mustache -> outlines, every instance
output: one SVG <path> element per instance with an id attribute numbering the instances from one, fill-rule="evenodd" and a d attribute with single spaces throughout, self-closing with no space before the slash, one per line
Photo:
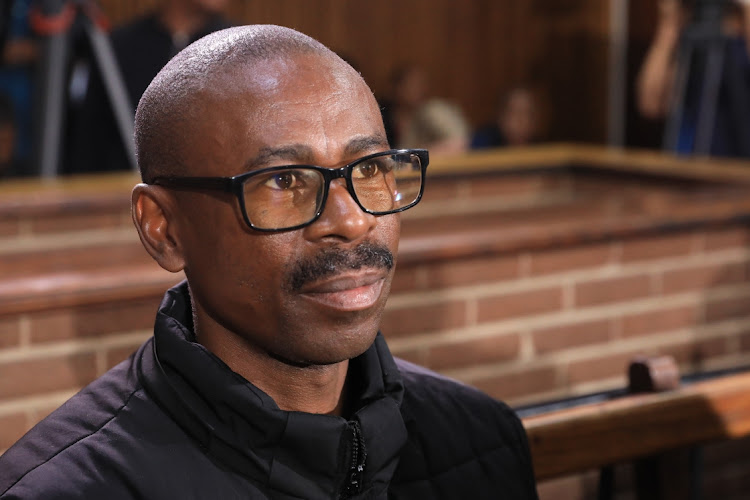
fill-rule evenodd
<path id="1" fill-rule="evenodd" d="M 390 270 L 394 267 L 394 256 L 386 247 L 368 242 L 364 242 L 351 250 L 346 250 L 336 247 L 327 248 L 314 256 L 297 262 L 289 274 L 288 281 L 289 289 L 296 292 L 301 290 L 305 285 L 337 274 L 346 270 L 357 270 L 363 268 L 370 268 Z"/>

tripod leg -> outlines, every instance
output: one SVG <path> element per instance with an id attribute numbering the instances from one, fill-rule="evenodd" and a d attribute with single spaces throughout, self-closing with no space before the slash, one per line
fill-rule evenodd
<path id="1" fill-rule="evenodd" d="M 728 133 L 732 134 L 734 149 L 733 153 L 741 156 L 745 158 L 750 158 L 750 100 L 747 94 L 747 81 L 744 71 L 736 57 L 727 57 L 725 69 L 727 95 L 729 103 L 730 124 L 730 129 Z"/>
<path id="2" fill-rule="evenodd" d="M 35 127 L 34 135 L 35 142 L 38 146 L 35 156 L 35 167 L 42 177 L 53 177 L 58 175 L 61 157 L 61 140 L 65 110 L 66 70 L 70 48 L 70 40 L 67 33 L 60 33 L 46 38 L 44 48 L 40 79 L 40 106 L 43 114 Z"/>
<path id="3" fill-rule="evenodd" d="M 677 152 L 678 148 L 681 130 L 685 114 L 685 100 L 686 100 L 693 55 L 693 49 L 692 40 L 684 38 L 680 42 L 674 88 L 670 110 L 665 127 L 663 143 L 663 149 L 667 151 Z"/>
<path id="4" fill-rule="evenodd" d="M 720 86 L 722 78 L 725 54 L 725 45 L 722 39 L 711 40 L 705 68 L 703 87 L 701 91 L 700 107 L 696 130 L 695 153 L 708 155 L 711 151 L 712 142 L 715 125 L 716 113 L 718 106 Z"/>
<path id="5" fill-rule="evenodd" d="M 86 32 L 89 38 L 95 59 L 108 95 L 119 132 L 132 169 L 137 171 L 137 165 L 134 140 L 134 118 L 133 109 L 113 50 L 107 35 L 88 19 L 86 25 Z"/>

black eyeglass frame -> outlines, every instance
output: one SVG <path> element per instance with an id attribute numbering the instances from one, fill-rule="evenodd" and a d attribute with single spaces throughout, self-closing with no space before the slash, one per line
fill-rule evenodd
<path id="1" fill-rule="evenodd" d="M 429 163 L 429 152 L 424 149 L 392 149 L 385 151 L 371 154 L 360 158 L 348 164 L 338 168 L 328 168 L 315 165 L 298 164 L 270 167 L 252 171 L 231 177 L 176 177 L 162 176 L 154 178 L 148 184 L 157 185 L 168 188 L 180 188 L 221 191 L 234 194 L 239 202 L 243 217 L 247 225 L 254 230 L 265 232 L 278 232 L 298 229 L 311 224 L 319 218 L 325 207 L 331 182 L 336 179 L 342 178 L 346 180 L 346 189 L 357 204 L 365 213 L 376 215 L 384 215 L 401 212 L 413 207 L 421 200 L 423 194 L 427 167 Z M 294 226 L 279 228 L 263 228 L 257 227 L 250 221 L 245 204 L 244 184 L 248 179 L 260 174 L 296 168 L 312 169 L 320 172 L 324 179 L 323 188 L 323 193 L 319 208 L 311 219 L 306 222 Z M 385 211 L 374 211 L 366 209 L 359 200 L 354 189 L 352 181 L 352 171 L 358 165 L 375 157 L 404 154 L 415 155 L 419 158 L 421 171 L 421 182 L 418 195 L 414 201 L 397 209 Z"/>

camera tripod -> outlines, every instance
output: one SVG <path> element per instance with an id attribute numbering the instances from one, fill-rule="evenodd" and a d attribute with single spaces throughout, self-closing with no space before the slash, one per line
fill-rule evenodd
<path id="1" fill-rule="evenodd" d="M 707 155 L 711 153 L 719 105 L 723 90 L 729 105 L 729 128 L 737 139 L 734 143 L 738 149 L 735 153 L 750 158 L 750 125 L 748 89 L 745 85 L 741 69 L 734 59 L 727 58 L 729 38 L 722 33 L 722 21 L 728 0 L 695 0 L 693 20 L 682 33 L 678 51 L 677 70 L 673 95 L 674 101 L 667 119 L 664 138 L 664 149 L 675 152 L 684 151 L 685 144 L 680 144 L 688 112 L 694 113 L 690 117 L 694 122 L 695 129 L 690 152 L 697 154 Z M 697 105 L 697 109 L 688 109 L 689 91 L 697 92 Z"/>
<path id="2" fill-rule="evenodd" d="M 36 148 L 34 163 L 36 172 L 43 177 L 54 177 L 59 173 L 62 154 L 62 135 L 67 106 L 66 94 L 68 69 L 76 26 L 82 26 L 89 43 L 111 105 L 119 133 L 133 169 L 136 169 L 135 148 L 133 141 L 133 114 L 128 94 L 113 50 L 105 30 L 107 21 L 93 0 L 34 0 L 30 14 L 30 22 L 35 32 L 45 38 L 40 71 L 40 111 L 34 133 Z"/>

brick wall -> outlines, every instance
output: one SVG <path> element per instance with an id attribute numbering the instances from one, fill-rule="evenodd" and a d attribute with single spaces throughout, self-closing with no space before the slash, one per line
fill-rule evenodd
<path id="1" fill-rule="evenodd" d="M 24 182 L 4 184 L 0 193 L 0 450 L 7 448 L 34 424 L 92 380 L 126 357 L 149 336 L 163 287 L 166 276 L 152 262 L 138 241 L 129 213 L 129 191 L 136 179 L 98 179 L 92 184 L 72 181 L 51 189 Z"/>
<path id="2" fill-rule="evenodd" d="M 408 263 L 400 267 L 382 327 L 394 353 L 463 380 L 513 403 L 522 403 L 622 386 L 628 360 L 638 354 L 671 354 L 677 358 L 684 372 L 747 364 L 750 358 L 750 252 L 746 246 L 750 235 L 745 227 L 698 229 L 667 235 L 473 258 L 427 263 Z"/>
<path id="3" fill-rule="evenodd" d="M 515 405 L 623 386 L 626 363 L 637 354 L 672 354 L 686 372 L 747 364 L 750 359 L 750 235 L 741 215 L 750 213 L 745 188 L 643 177 L 599 176 L 573 169 L 511 174 L 431 178 L 422 205 L 404 215 L 398 269 L 382 327 L 393 353 L 467 382 Z M 128 212 L 128 189 L 119 187 L 108 197 L 85 198 L 84 191 L 23 202 L 0 190 L 0 451 L 80 388 L 131 353 L 150 333 L 154 313 L 164 290 L 180 278 L 159 270 L 140 246 Z M 561 487 L 586 489 L 585 477 L 551 482 L 546 491 Z M 132 186 L 133 178 L 119 184 Z"/>

